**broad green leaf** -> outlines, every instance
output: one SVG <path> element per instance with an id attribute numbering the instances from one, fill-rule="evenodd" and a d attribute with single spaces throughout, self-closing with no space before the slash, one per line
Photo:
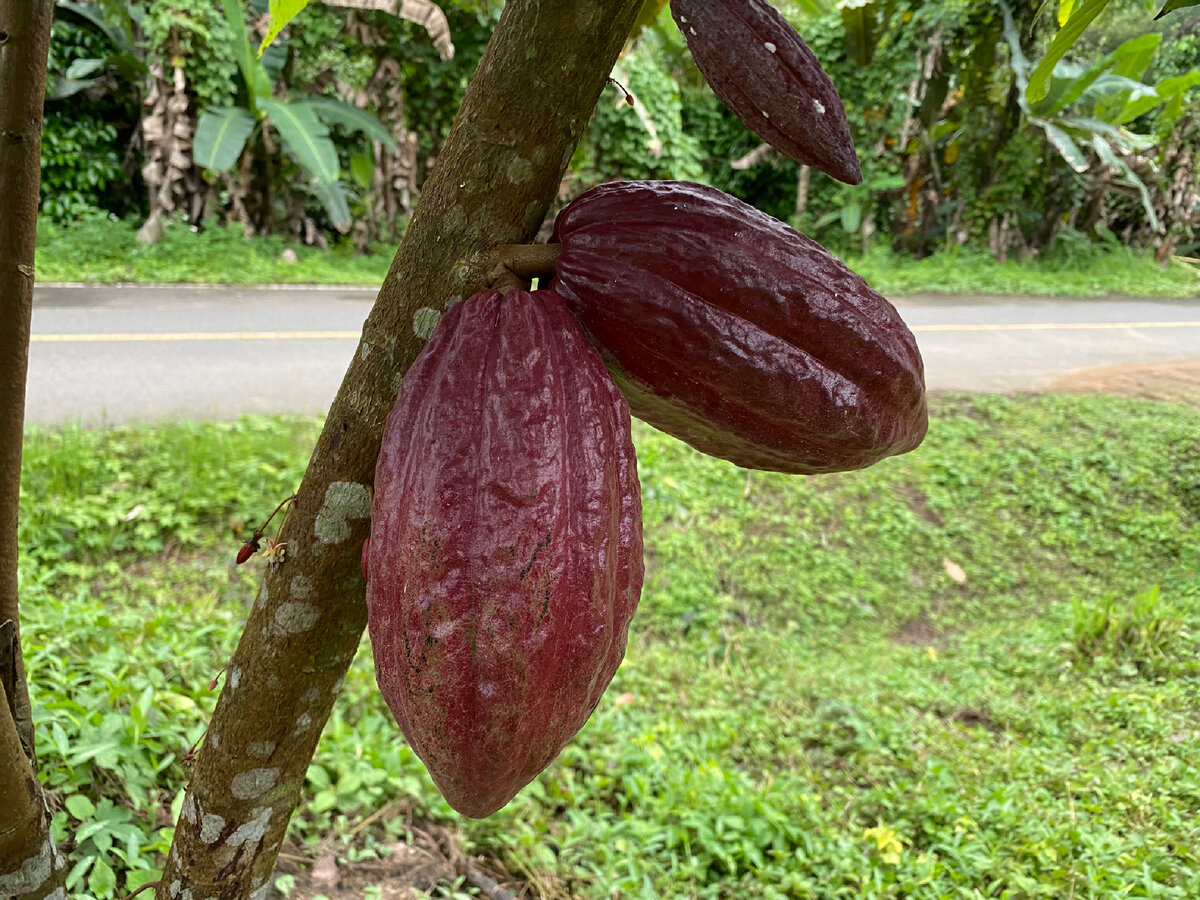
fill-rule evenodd
<path id="1" fill-rule="evenodd" d="M 635 42 L 643 31 L 654 24 L 662 11 L 667 5 L 667 0 L 645 0 L 630 32 L 629 42 Z"/>
<path id="2" fill-rule="evenodd" d="M 864 66 L 870 63 L 879 39 L 877 13 L 875 0 L 840 0 L 839 5 L 847 45 L 859 63 Z"/>
<path id="3" fill-rule="evenodd" d="M 1168 0 L 1161 11 L 1155 16 L 1156 20 L 1161 18 L 1170 13 L 1185 8 L 1200 5 L 1200 0 Z"/>
<path id="4" fill-rule="evenodd" d="M 1063 129 L 1050 123 L 1043 123 L 1043 128 L 1048 138 L 1054 145 L 1067 163 L 1077 172 L 1081 173 L 1087 170 L 1089 164 L 1086 156 L 1072 137 Z"/>
<path id="5" fill-rule="evenodd" d="M 253 115 L 242 107 L 207 108 L 199 116 L 194 140 L 193 151 L 195 162 L 202 167 L 214 172 L 226 172 L 235 164 L 245 148 L 246 142 L 256 125 Z"/>
<path id="6" fill-rule="evenodd" d="M 112 895 L 117 883 L 116 875 L 111 867 L 102 858 L 97 860 L 88 878 L 88 884 L 91 891 L 97 897 L 108 897 Z"/>
<path id="7" fill-rule="evenodd" d="M 332 790 L 319 791 L 310 802 L 309 808 L 313 813 L 318 814 L 328 811 L 336 807 L 337 803 L 337 795 Z"/>
<path id="8" fill-rule="evenodd" d="M 152 869 L 138 869 L 128 871 L 126 875 L 126 889 L 132 892 L 146 884 L 159 878 L 161 873 L 158 870 Z"/>
<path id="9" fill-rule="evenodd" d="M 1072 47 L 1086 28 L 1108 4 L 1111 0 L 1085 0 L 1082 4 L 1073 10 L 1070 18 L 1055 37 L 1046 54 L 1031 73 L 1025 95 L 1030 102 L 1037 102 L 1044 98 L 1048 90 L 1050 80 L 1056 64 Z"/>
<path id="10" fill-rule="evenodd" d="M 1087 116 L 1066 116 L 1058 119 L 1057 124 L 1066 129 L 1089 137 L 1097 134 L 1103 136 L 1123 148 L 1132 151 L 1148 150 L 1156 142 L 1153 138 L 1135 133 L 1108 122 Z"/>
<path id="11" fill-rule="evenodd" d="M 332 222 L 340 232 L 345 233 L 349 230 L 352 221 L 348 205 L 345 186 L 339 182 L 328 184 L 317 182 L 309 186 L 310 191 L 319 199 L 329 215 Z"/>
<path id="12" fill-rule="evenodd" d="M 375 170 L 375 159 L 370 153 L 353 153 L 349 160 L 349 167 L 351 175 L 357 185 L 364 190 L 369 189 Z"/>
<path id="13" fill-rule="evenodd" d="M 227 23 L 232 35 L 235 55 L 250 96 L 252 107 L 260 100 L 270 97 L 272 89 L 270 79 L 260 60 L 256 56 L 249 40 L 242 7 L 239 0 L 221 0 Z"/>
<path id="14" fill-rule="evenodd" d="M 329 185 L 337 181 L 339 171 L 337 152 L 328 134 L 328 130 L 311 107 L 302 103 L 288 103 L 274 99 L 263 99 L 261 105 L 271 124 L 279 133 L 285 147 L 297 162 L 309 175 L 320 183 Z"/>
<path id="15" fill-rule="evenodd" d="M 862 220 L 862 206 L 858 203 L 848 203 L 842 206 L 840 218 L 843 230 L 847 233 L 854 233 L 858 231 Z"/>
<path id="16" fill-rule="evenodd" d="M 78 860 L 66 877 L 65 881 L 65 885 L 68 890 L 73 889 L 82 879 L 97 858 L 94 856 L 87 856 Z"/>
<path id="17" fill-rule="evenodd" d="M 1125 161 L 1117 156 L 1110 145 L 1101 137 L 1097 135 L 1092 140 L 1092 145 L 1102 161 L 1116 172 L 1124 177 L 1125 182 L 1136 188 L 1140 195 L 1143 207 L 1151 224 L 1152 229 L 1157 231 L 1159 226 L 1157 216 L 1147 186 Z"/>
<path id="18" fill-rule="evenodd" d="M 1128 102 L 1144 98 L 1157 96 L 1155 89 L 1136 80 L 1115 74 L 1105 74 L 1086 90 L 1086 96 L 1093 101 L 1092 116 L 1110 124 L 1118 124 L 1120 113 Z"/>
<path id="19" fill-rule="evenodd" d="M 1119 124 L 1125 124 L 1152 110 L 1159 105 L 1179 98 L 1181 94 L 1200 84 L 1200 69 L 1189 73 L 1164 79 L 1158 83 L 1152 96 L 1145 96 L 1130 99 L 1117 117 Z"/>
<path id="20" fill-rule="evenodd" d="M 80 80 L 89 78 L 98 72 L 102 71 L 105 67 L 105 60 L 96 58 L 75 59 L 66 70 L 65 75 L 67 79 Z"/>
<path id="21" fill-rule="evenodd" d="M 1114 74 L 1134 79 L 1141 79 L 1148 68 L 1161 42 L 1162 36 L 1156 33 L 1149 33 L 1125 41 L 1113 51 L 1114 62 L 1112 70 Z"/>
<path id="22" fill-rule="evenodd" d="M 381 143 L 393 152 L 398 148 L 390 132 L 376 117 L 346 102 L 330 97 L 313 97 L 297 102 L 313 109 L 317 116 L 325 123 L 341 125 L 349 130 L 360 132 L 370 139 Z"/>
<path id="23" fill-rule="evenodd" d="M 794 0 L 794 4 L 806 15 L 815 17 L 823 15 L 827 11 L 826 4 L 820 0 Z"/>
<path id="24" fill-rule="evenodd" d="M 1093 82 L 1099 78 L 1111 61 L 1111 56 L 1106 56 L 1087 67 L 1063 61 L 1056 66 L 1047 95 L 1039 102 L 1031 105 L 1031 113 L 1038 117 L 1049 118 L 1060 112 L 1080 99 Z"/>
<path id="25" fill-rule="evenodd" d="M 100 5 L 76 2 L 72 0 L 58 0 L 56 6 L 60 9 L 68 11 L 85 19 L 100 29 L 113 45 L 121 51 L 131 52 L 135 49 L 131 38 L 132 30 L 131 23 L 128 29 L 122 26 L 122 23 L 114 22 Z"/>
<path id="26" fill-rule="evenodd" d="M 47 91 L 47 99 L 58 100 L 72 96 L 83 90 L 88 89 L 96 83 L 96 79 L 78 80 L 63 78 L 57 78 L 50 76 L 48 80 Z"/>
<path id="27" fill-rule="evenodd" d="M 260 59 L 264 70 L 273 84 L 277 83 L 289 58 L 289 42 L 285 40 L 278 40 L 272 44 L 261 54 Z"/>
<path id="28" fill-rule="evenodd" d="M 81 794 L 73 794 L 65 799 L 65 808 L 76 818 L 82 820 L 88 819 L 95 814 L 95 808 L 89 798 Z"/>
<path id="29" fill-rule="evenodd" d="M 261 57 L 266 49 L 274 40 L 287 24 L 308 5 L 308 0 L 269 0 L 269 24 L 268 29 L 258 49 L 258 56 Z"/>

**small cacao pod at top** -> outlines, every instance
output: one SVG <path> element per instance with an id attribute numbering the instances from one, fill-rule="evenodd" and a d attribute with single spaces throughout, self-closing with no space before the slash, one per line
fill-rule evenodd
<path id="1" fill-rule="evenodd" d="M 892 305 L 824 248 L 770 216 L 714 188 L 685 182 L 618 182 L 595 187 L 567 205 L 556 221 L 553 240 L 561 244 L 554 286 L 598 346 L 636 416 L 706 452 L 745 467 L 809 474 L 861 468 L 918 446 L 928 428 L 923 366 L 915 339 Z"/>
<path id="2" fill-rule="evenodd" d="M 764 0 L 671 0 L 671 11 L 703 76 L 719 99 L 760 138 L 785 155 L 816 168 L 847 184 L 859 184 L 862 176 L 842 101 L 829 77 L 811 50 L 777 10 Z"/>
<path id="3" fill-rule="evenodd" d="M 591 715 L 624 655 L 628 625 L 639 600 L 643 574 L 640 498 L 627 404 L 561 299 L 549 291 L 500 293 L 486 290 L 449 309 L 404 380 L 387 423 L 377 464 L 367 562 L 369 628 L 380 689 L 406 737 L 451 806 L 467 816 L 484 817 L 497 810 L 548 765 Z"/>

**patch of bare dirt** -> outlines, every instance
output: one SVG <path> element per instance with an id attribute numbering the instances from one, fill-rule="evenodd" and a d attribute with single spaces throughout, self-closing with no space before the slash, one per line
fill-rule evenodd
<path id="1" fill-rule="evenodd" d="M 1130 364 L 1082 370 L 1057 378 L 1049 387 L 1051 392 L 1115 394 L 1169 402 L 1184 402 L 1200 407 L 1200 361 L 1186 361 L 1145 364 Z"/>
<path id="2" fill-rule="evenodd" d="M 274 881 L 278 885 L 280 876 L 290 876 L 291 883 L 286 894 L 287 900 L 313 900 L 319 896 L 334 900 L 417 900 L 430 897 L 439 887 L 450 888 L 463 879 L 487 900 L 519 900 L 530 896 L 528 885 L 508 878 L 502 868 L 485 860 L 465 857 L 457 836 L 453 830 L 433 825 L 422 827 L 409 826 L 412 842 L 397 841 L 387 846 L 388 854 L 379 859 L 350 862 L 332 852 L 322 852 L 315 859 L 292 846 L 280 853 Z M 269 896 L 282 900 L 285 895 L 273 888 Z"/>
<path id="3" fill-rule="evenodd" d="M 890 637 L 893 642 L 902 645 L 916 647 L 939 647 L 944 646 L 944 638 L 926 614 L 922 614 L 906 622 Z"/>
<path id="4" fill-rule="evenodd" d="M 986 712 L 973 707 L 967 707 L 957 710 L 952 714 L 942 717 L 945 721 L 954 723 L 967 729 L 982 728 L 986 730 L 994 736 L 998 736 L 1004 733 L 1003 726 L 990 717 Z"/>

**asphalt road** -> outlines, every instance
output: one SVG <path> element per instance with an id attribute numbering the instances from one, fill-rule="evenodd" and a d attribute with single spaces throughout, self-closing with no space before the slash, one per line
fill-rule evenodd
<path id="1" fill-rule="evenodd" d="M 375 292 L 356 289 L 253 289 L 198 287 L 38 287 L 35 296 L 26 421 L 47 426 L 75 420 L 89 425 L 170 418 L 225 419 L 244 413 L 318 413 L 328 408 L 354 349 Z M 1118 364 L 1200 360 L 1200 299 L 1184 301 L 1137 299 L 1096 300 L 923 295 L 898 298 L 895 303 L 916 334 L 924 356 L 929 388 L 995 391 L 1038 389 L 1057 377 L 1077 370 Z"/>

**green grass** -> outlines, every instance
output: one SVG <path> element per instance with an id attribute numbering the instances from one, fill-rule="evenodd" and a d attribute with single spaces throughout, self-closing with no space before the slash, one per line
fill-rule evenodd
<path id="1" fill-rule="evenodd" d="M 324 252 L 276 236 L 247 238 L 239 227 L 212 227 L 199 232 L 174 221 L 158 243 L 148 247 L 136 242 L 137 224 L 125 221 L 91 220 L 67 227 L 39 221 L 36 263 L 37 277 L 40 282 L 133 283 L 324 284 L 380 285 L 388 270 L 395 248 L 378 247 L 368 255 L 358 255 L 348 243 Z M 282 258 L 286 248 L 296 253 L 297 261 L 291 264 Z"/>
<path id="2" fill-rule="evenodd" d="M 1139 297 L 1200 298 L 1200 268 L 1173 260 L 1169 266 L 1160 265 L 1148 254 L 1121 247 L 1096 247 L 1086 245 L 1027 262 L 1015 260 L 998 261 L 988 253 L 961 249 L 948 250 L 920 260 L 880 251 L 848 258 L 847 263 L 886 296 L 926 292 L 977 294 L 1064 296 L 1087 297 L 1117 294 Z"/>
<path id="3" fill-rule="evenodd" d="M 319 748 L 292 836 L 300 846 L 334 846 L 346 860 L 371 859 L 404 835 L 405 814 L 457 828 L 469 852 L 488 855 L 531 884 L 535 896 L 754 898 L 1200 897 L 1200 466 L 1200 413 L 1189 407 L 1103 398 L 941 398 L 924 447 L 863 472 L 818 478 L 748 474 L 644 428 L 638 431 L 649 574 L 626 661 L 590 722 L 550 768 L 502 812 L 480 823 L 460 819 L 441 801 L 375 692 L 368 647 L 360 651 Z M 250 574 L 233 566 L 233 528 L 260 520 L 298 481 L 316 428 L 310 420 L 248 419 L 236 424 L 30 434 L 26 449 L 26 500 L 21 512 L 25 627 L 44 779 L 53 789 L 60 835 L 82 825 L 73 896 L 112 897 L 152 876 L 170 832 L 162 824 L 186 777 L 179 760 L 200 734 L 217 695 L 208 685 L 230 653 L 255 586 Z M 392 800 L 396 813 L 347 838 L 354 826 Z"/>
<path id="4" fill-rule="evenodd" d="M 65 228 L 45 222 L 39 225 L 37 273 L 42 282 L 279 283 L 380 285 L 387 272 L 394 247 L 377 247 L 370 255 L 358 256 L 347 245 L 325 252 L 286 243 L 281 237 L 247 239 L 238 229 L 217 227 L 198 232 L 176 222 L 159 244 L 148 248 L 136 243 L 133 223 L 96 220 Z M 1026 263 L 1011 261 L 999 263 L 986 253 L 950 250 L 919 261 L 878 250 L 866 256 L 849 256 L 847 262 L 885 295 L 921 292 L 1095 296 L 1113 293 L 1133 296 L 1200 297 L 1200 272 L 1178 261 L 1165 268 L 1145 255 L 1121 247 L 1103 248 L 1076 242 L 1045 258 Z M 288 246 L 298 255 L 296 263 L 285 263 L 281 255 Z"/>

